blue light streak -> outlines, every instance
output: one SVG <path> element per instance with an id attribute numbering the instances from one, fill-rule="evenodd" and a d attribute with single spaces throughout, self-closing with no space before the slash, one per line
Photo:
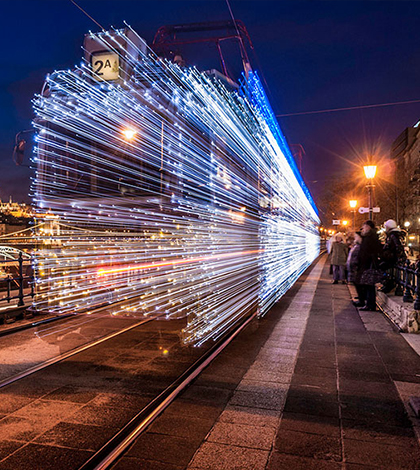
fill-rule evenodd
<path id="1" fill-rule="evenodd" d="M 33 188 L 34 200 L 46 224 L 37 233 L 39 244 L 36 267 L 37 287 L 34 304 L 37 309 L 58 313 L 90 311 L 107 303 L 113 315 L 165 313 L 168 318 L 187 317 L 182 334 L 185 342 L 198 345 L 218 337 L 240 319 L 256 310 L 262 315 L 285 293 L 319 252 L 318 218 L 313 202 L 297 170 L 256 74 L 252 74 L 242 93 L 228 91 L 221 82 L 193 69 L 184 69 L 135 49 L 131 42 L 117 50 L 110 34 L 100 35 L 104 48 L 120 54 L 120 63 L 126 63 L 131 74 L 113 82 L 101 82 L 93 75 L 89 63 L 73 71 L 57 71 L 47 79 L 48 92 L 35 99 L 37 146 L 34 160 L 36 171 Z M 115 31 L 120 40 L 125 40 L 124 32 Z"/>

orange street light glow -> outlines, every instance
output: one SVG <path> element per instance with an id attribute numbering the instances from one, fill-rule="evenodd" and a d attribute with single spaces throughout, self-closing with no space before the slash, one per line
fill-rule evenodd
<path id="1" fill-rule="evenodd" d="M 136 133 L 137 132 L 131 129 L 126 129 L 122 131 L 123 135 L 124 135 L 125 139 L 130 140 L 131 140 L 135 137 Z"/>
<path id="2" fill-rule="evenodd" d="M 255 254 L 263 252 L 265 250 L 250 250 L 248 251 L 243 251 L 235 253 L 228 253 L 194 258 L 184 259 L 178 259 L 171 261 L 167 261 L 156 263 L 135 265 L 133 266 L 127 266 L 122 268 L 108 269 L 104 269 L 102 268 L 97 271 L 97 276 L 102 276 L 112 274 L 117 274 L 135 270 L 150 269 L 169 266 L 173 266 L 187 264 L 197 262 L 206 261 L 214 259 L 215 260 L 227 258 L 231 258 L 251 254 Z"/>
<path id="3" fill-rule="evenodd" d="M 368 165 L 363 167 L 364 169 L 365 175 L 367 179 L 372 179 L 374 178 L 376 173 L 377 167 L 376 165 Z"/>
<path id="4" fill-rule="evenodd" d="M 350 208 L 356 208 L 357 204 L 358 201 L 356 200 L 350 200 L 349 202 Z"/>

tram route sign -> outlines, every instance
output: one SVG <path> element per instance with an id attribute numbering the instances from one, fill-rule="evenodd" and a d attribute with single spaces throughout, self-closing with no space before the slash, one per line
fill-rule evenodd
<path id="1" fill-rule="evenodd" d="M 91 64 L 94 77 L 98 80 L 110 81 L 111 80 L 117 80 L 119 77 L 119 57 L 117 53 L 110 52 L 93 53 L 91 59 Z"/>
<path id="2" fill-rule="evenodd" d="M 369 213 L 369 208 L 365 207 L 360 207 L 358 210 L 358 211 L 360 214 Z M 380 211 L 380 207 L 373 207 L 372 210 L 373 213 L 379 213 Z"/>

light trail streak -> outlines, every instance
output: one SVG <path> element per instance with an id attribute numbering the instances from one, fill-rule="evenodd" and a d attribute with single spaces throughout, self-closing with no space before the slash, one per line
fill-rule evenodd
<path id="1" fill-rule="evenodd" d="M 91 310 L 105 304 L 116 314 L 136 314 L 165 313 L 169 319 L 187 316 L 187 325 L 182 332 L 185 342 L 199 344 L 216 337 L 242 317 L 257 309 L 262 316 L 286 291 L 319 253 L 318 217 L 312 200 L 297 170 L 283 135 L 279 129 L 257 75 L 252 73 L 239 92 L 231 92 L 220 82 L 194 69 L 184 69 L 145 53 L 122 31 L 99 35 L 104 50 L 116 51 L 129 73 L 115 82 L 100 82 L 93 77 L 90 65 L 86 63 L 76 70 L 55 72 L 47 78 L 48 92 L 35 99 L 37 146 L 33 159 L 36 170 L 32 188 L 34 200 L 41 214 L 48 210 L 52 215 L 35 232 L 39 248 L 36 252 L 36 287 L 35 308 L 60 313 Z M 120 41 L 117 50 L 113 36 Z"/>
<path id="2" fill-rule="evenodd" d="M 261 253 L 264 250 L 250 250 L 236 253 L 229 253 L 214 255 L 200 257 L 196 258 L 184 259 L 178 259 L 171 261 L 160 262 L 151 264 L 145 264 L 141 265 L 129 266 L 123 268 L 111 269 L 102 269 L 102 268 L 98 270 L 98 276 L 102 276 L 112 274 L 126 273 L 130 271 L 149 269 L 186 264 L 197 262 L 213 260 L 218 260 L 226 258 L 231 258 L 251 254 Z"/>

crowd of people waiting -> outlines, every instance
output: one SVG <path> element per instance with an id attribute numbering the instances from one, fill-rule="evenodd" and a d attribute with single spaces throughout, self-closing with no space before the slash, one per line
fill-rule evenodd
<path id="1" fill-rule="evenodd" d="M 406 234 L 399 228 L 394 220 L 390 219 L 384 225 L 386 238 L 383 244 L 380 240 L 373 220 L 368 220 L 362 224 L 361 230 L 347 236 L 340 233 L 335 234 L 327 243 L 327 249 L 330 254 L 331 270 L 333 277 L 333 284 L 352 282 L 356 289 L 358 298 L 352 301 L 361 310 L 376 311 L 376 284 L 381 283 L 383 292 L 388 293 L 395 287 L 393 279 L 386 274 L 386 270 L 393 267 L 399 262 L 404 262 L 406 258 L 403 242 Z"/>

